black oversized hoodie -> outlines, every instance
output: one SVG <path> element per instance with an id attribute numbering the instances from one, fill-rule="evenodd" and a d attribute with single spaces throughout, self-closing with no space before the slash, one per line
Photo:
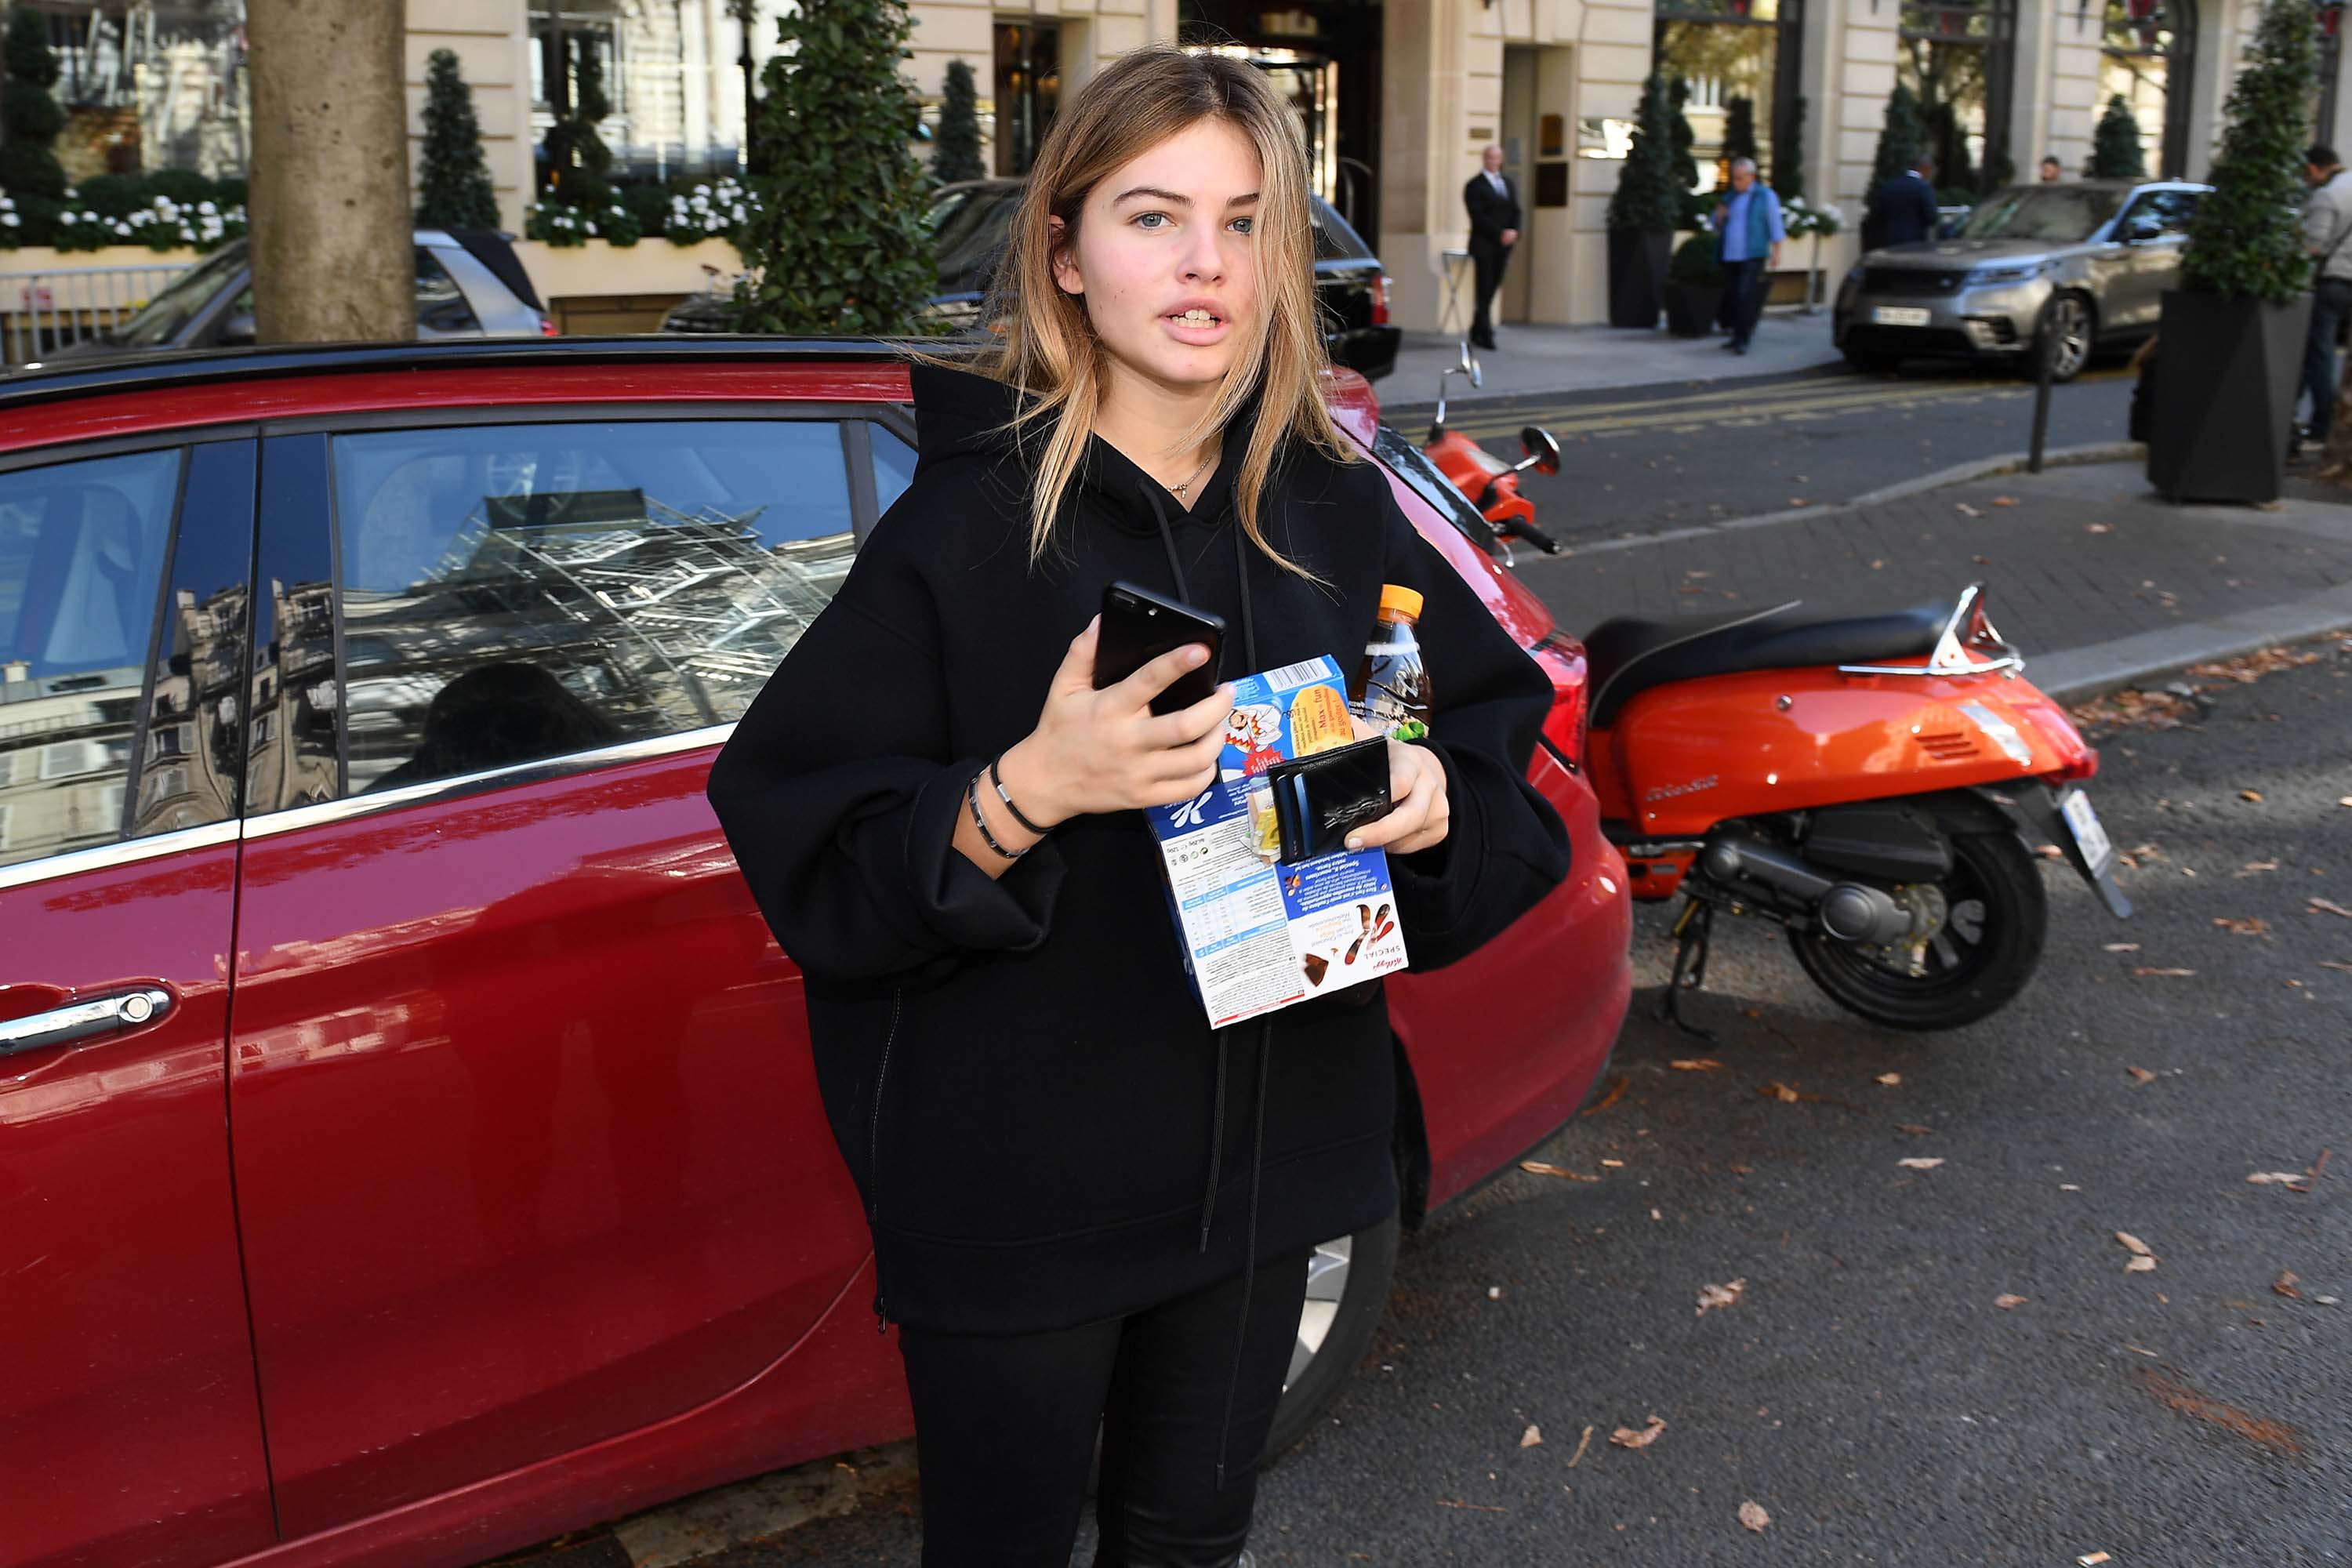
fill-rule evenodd
<path id="1" fill-rule="evenodd" d="M 1225 432 L 1221 463 L 1190 513 L 1117 449 L 1094 437 L 1047 557 L 1033 567 L 1027 542 L 1030 473 L 1001 427 L 1017 407 L 1012 388 L 968 373 L 914 367 L 921 459 L 912 484 L 877 525 L 835 597 L 771 679 L 715 763 L 709 796 L 777 941 L 803 971 L 817 1079 L 831 1127 L 867 1206 L 878 1267 L 877 1312 L 915 1328 L 1008 1333 L 1071 1327 L 1138 1310 L 1383 1220 L 1398 1202 L 1390 1154 L 1395 1084 L 1387 1013 L 1377 985 L 1360 986 L 1224 1031 L 1212 1031 L 1187 978 L 1150 826 L 1137 811 L 1065 822 L 998 880 L 986 877 L 950 843 L 974 773 L 1033 730 L 1055 668 L 1114 579 L 1156 587 L 1226 619 L 1225 678 L 1331 653 L 1352 675 L 1387 582 L 1425 594 L 1419 635 L 1438 699 L 1430 748 L 1444 762 L 1453 811 L 1446 842 L 1391 862 L 1400 920 L 1414 968 L 1452 963 L 1502 929 L 1566 875 L 1565 830 L 1522 775 L 1549 704 L 1549 681 L 1397 509 L 1381 469 L 1291 447 L 1262 506 L 1269 542 L 1325 581 L 1302 581 L 1250 547 L 1234 519 L 1233 483 L 1255 405 Z"/>

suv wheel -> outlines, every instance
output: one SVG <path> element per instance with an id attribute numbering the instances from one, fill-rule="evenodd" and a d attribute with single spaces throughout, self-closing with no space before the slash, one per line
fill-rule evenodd
<path id="1" fill-rule="evenodd" d="M 2059 294 L 2052 303 L 2045 331 L 2055 339 L 2052 378 L 2054 383 L 2063 384 L 2073 380 L 2087 365 L 2095 344 L 2095 324 L 2091 303 L 2081 295 L 2070 292 Z M 2037 339 L 2037 348 L 2045 349 L 2052 346 Z M 2038 374 L 2039 358 L 2031 363 Z"/>

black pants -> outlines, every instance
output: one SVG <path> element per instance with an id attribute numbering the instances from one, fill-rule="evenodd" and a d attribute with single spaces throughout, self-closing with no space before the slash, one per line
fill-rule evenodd
<path id="1" fill-rule="evenodd" d="M 2314 444 L 2325 444 L 2330 429 L 2337 396 L 2337 331 L 2348 309 L 2352 309 L 2352 282 L 2340 279 L 2322 279 L 2315 287 L 2307 333 L 2302 388 L 2310 395 L 2312 412 L 2306 426 Z"/>
<path id="2" fill-rule="evenodd" d="M 1474 239 L 1471 247 L 1475 273 L 1475 309 L 1471 335 L 1474 341 L 1482 344 L 1492 342 L 1493 325 L 1490 313 L 1492 301 L 1501 284 L 1511 249 L 1497 243 Z"/>
<path id="3" fill-rule="evenodd" d="M 923 1523 L 922 1568 L 1067 1568 L 1075 1542 L 1098 1421 L 1104 1440 L 1097 1507 L 1100 1542 L 1094 1568 L 1231 1568 L 1246 1541 L 1255 1502 L 1255 1473 L 1296 1342 L 1306 1290 L 1307 1258 L 1259 1267 L 1250 1289 L 1237 1384 L 1234 1343 L 1244 1304 L 1241 1277 L 1118 1320 L 1021 1337 L 961 1334 L 901 1328 L 899 1339 L 916 1422 Z M 1216 1484 L 1222 1436 L 1224 1484 Z M 1232 1426 L 1222 1429 L 1231 1392 Z"/>
<path id="4" fill-rule="evenodd" d="M 1726 291 L 1733 342 L 1744 344 L 1749 341 L 1759 318 L 1763 295 L 1763 258 L 1757 258 L 1726 262 Z"/>

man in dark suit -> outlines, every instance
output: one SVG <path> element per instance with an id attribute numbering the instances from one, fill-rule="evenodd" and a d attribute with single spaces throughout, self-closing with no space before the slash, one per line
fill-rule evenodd
<path id="1" fill-rule="evenodd" d="M 1907 172 L 1889 178 L 1869 195 L 1864 240 L 1866 248 L 1890 247 L 1934 237 L 1942 220 L 1932 178 L 1936 166 L 1932 157 L 1924 153 L 1915 160 Z"/>
<path id="2" fill-rule="evenodd" d="M 1470 336 L 1475 346 L 1490 351 L 1496 349 L 1490 311 L 1493 296 L 1498 290 L 1511 250 L 1517 240 L 1522 217 L 1517 189 L 1502 172 L 1504 158 L 1501 147 L 1490 143 L 1482 153 L 1483 172 L 1466 184 L 1463 195 L 1471 223 L 1470 249 L 1475 269 L 1475 310 Z"/>

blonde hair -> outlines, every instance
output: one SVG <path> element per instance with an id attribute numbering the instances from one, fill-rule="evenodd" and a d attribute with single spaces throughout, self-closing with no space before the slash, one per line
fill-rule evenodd
<path id="1" fill-rule="evenodd" d="M 1130 50 L 1097 72 L 1059 109 L 1029 175 L 984 311 L 999 340 L 973 359 L 950 363 L 1016 387 L 1030 396 L 1005 428 L 1021 443 L 1034 428 L 1046 430 L 1031 498 L 1030 555 L 1034 563 L 1050 546 L 1055 516 L 1078 467 L 1100 406 L 1108 351 L 1093 331 L 1083 297 L 1067 294 L 1055 282 L 1054 258 L 1076 243 L 1084 202 L 1096 185 L 1126 163 L 1203 119 L 1219 118 L 1251 141 L 1263 169 L 1253 237 L 1261 334 L 1244 344 L 1212 408 L 1185 437 L 1192 447 L 1222 431 L 1255 392 L 1263 392 L 1259 411 L 1234 482 L 1237 516 L 1246 537 L 1286 571 L 1314 576 L 1274 549 L 1263 532 L 1260 509 L 1286 437 L 1296 437 L 1343 463 L 1357 456 L 1330 417 L 1318 384 L 1329 364 L 1314 292 L 1312 219 L 1307 159 L 1285 107 L 1261 72 L 1245 62 L 1162 43 Z"/>

